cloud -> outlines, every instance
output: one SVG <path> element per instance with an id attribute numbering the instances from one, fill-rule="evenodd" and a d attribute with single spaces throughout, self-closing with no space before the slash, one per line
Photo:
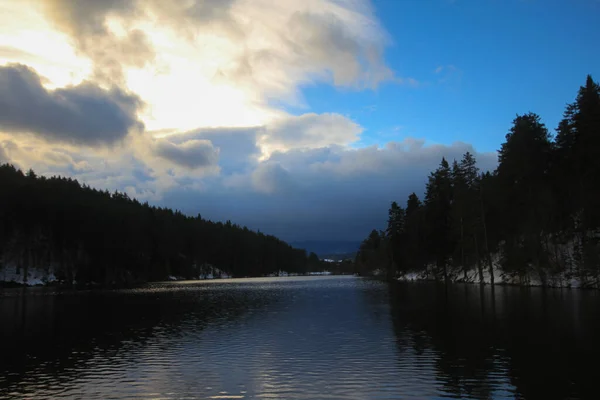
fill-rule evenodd
<path id="1" fill-rule="evenodd" d="M 123 66 L 142 67 L 154 58 L 154 51 L 145 33 L 131 25 L 131 22 L 139 12 L 136 1 L 128 0 L 79 0 L 75 1 L 67 0 L 43 0 L 42 4 L 48 18 L 59 31 L 68 33 L 79 51 L 93 60 L 95 64 L 96 78 L 106 81 L 121 81 L 123 77 Z M 109 22 L 113 23 L 112 30 Z"/>
<path id="2" fill-rule="evenodd" d="M 144 98 L 145 106 L 138 116 L 149 130 L 170 129 L 184 131 L 202 127 L 237 127 L 264 126 L 286 114 L 273 104 L 302 105 L 301 87 L 321 82 L 354 89 L 375 88 L 383 82 L 412 82 L 400 78 L 385 64 L 384 51 L 390 40 L 379 22 L 369 1 L 345 0 L 311 0 L 307 2 L 259 0 L 189 0 L 170 2 L 159 0 L 28 0 L 5 5 L 11 16 L 0 17 L 0 22 L 6 26 L 10 21 L 22 20 L 31 34 L 23 35 L 14 23 L 1 33 L 9 39 L 3 51 L 16 60 L 35 66 L 37 71 L 52 80 L 44 87 L 55 88 L 90 80 L 103 87 L 113 83 Z"/>
<path id="3" fill-rule="evenodd" d="M 297 105 L 302 105 L 302 97 L 298 90 L 300 86 L 316 80 L 332 83 L 336 86 L 355 88 L 375 88 L 382 82 L 395 80 L 395 74 L 385 63 L 383 56 L 384 48 L 388 41 L 387 35 L 380 26 L 368 2 L 346 1 L 312 0 L 308 8 L 300 2 L 279 2 L 275 8 L 273 2 L 266 0 L 246 1 L 236 1 L 231 8 L 233 17 L 241 34 L 244 51 L 236 55 L 229 64 L 219 69 L 219 76 L 254 90 L 259 87 L 267 98 L 274 98 Z M 244 20 L 252 20 L 253 24 L 239 24 Z"/>
<path id="4" fill-rule="evenodd" d="M 48 91 L 42 85 L 41 79 L 34 70 L 22 64 L 11 64 L 0 67 L 0 130 L 6 132 L 35 134 L 49 141 L 62 142 L 78 145 L 98 146 L 112 144 L 125 138 L 131 129 L 143 130 L 143 124 L 137 120 L 136 114 L 142 103 L 138 97 L 114 87 L 108 91 L 86 81 L 79 85 Z"/>
<path id="5" fill-rule="evenodd" d="M 231 15 L 231 8 L 236 0 L 198 0 L 171 2 L 165 2 L 161 0 L 145 0 L 144 6 L 149 7 L 157 16 L 160 23 L 173 24 L 174 28 L 179 30 L 182 34 L 192 36 L 200 30 L 202 26 L 210 26 L 210 29 L 221 28 L 225 31 L 233 29 L 231 25 L 235 24 Z"/>
<path id="6" fill-rule="evenodd" d="M 418 85 L 413 79 L 398 77 L 385 63 L 384 50 L 389 41 L 368 0 L 336 0 L 275 1 L 269 0 L 190 0 L 171 2 L 160 0 L 28 0 L 42 4 L 43 17 L 60 33 L 40 27 L 36 39 L 46 31 L 53 33 L 47 43 L 60 43 L 69 48 L 46 46 L 42 52 L 36 42 L 15 34 L 9 47 L 0 48 L 13 59 L 35 59 L 38 73 L 20 64 L 0 67 L 0 157 L 8 157 L 23 168 L 34 167 L 38 173 L 68 175 L 99 189 L 123 190 L 136 198 L 217 220 L 231 220 L 290 240 L 311 239 L 361 239 L 374 227 L 382 227 L 390 200 L 404 201 L 411 191 L 423 192 L 428 173 L 437 166 L 442 156 L 459 159 L 471 146 L 460 143 L 449 146 L 426 146 L 421 139 L 359 149 L 351 148 L 363 132 L 363 126 L 336 112 L 289 115 L 284 105 L 303 105 L 302 88 L 312 84 L 325 83 L 352 89 L 376 88 L 383 82 Z M 478 154 L 481 165 L 495 164 L 496 155 Z M 54 57 L 56 48 L 63 55 L 75 50 L 79 56 Z M 63 44 L 66 34 L 73 46 Z M 29 23 L 33 31 L 42 24 Z M 147 128 L 145 134 L 129 134 Z M 49 66 L 54 58 L 64 60 Z"/>
<path id="7" fill-rule="evenodd" d="M 328 146 L 344 146 L 356 141 L 363 130 L 361 126 L 340 114 L 332 113 L 319 114 L 309 113 L 298 116 L 284 115 L 264 126 L 259 126 L 243 128 L 225 127 L 219 128 L 201 128 L 167 136 L 170 143 L 181 144 L 190 140 L 209 140 L 219 151 L 219 165 L 229 173 L 243 171 L 258 164 L 262 155 L 267 155 L 277 151 L 286 151 L 292 149 L 301 149 L 322 148 Z"/>
<path id="8" fill-rule="evenodd" d="M 226 152 L 228 142 L 233 143 L 237 134 L 248 142 L 229 153 L 229 157 L 256 155 L 250 139 L 261 129 L 249 130 L 232 130 L 221 148 L 209 139 L 219 135 L 219 130 L 197 131 L 156 139 L 149 148 L 156 151 L 144 156 L 133 156 L 130 149 L 119 149 L 102 153 L 94 150 L 86 154 L 76 149 L 71 151 L 34 142 L 18 147 L 13 141 L 0 139 L 0 150 L 23 169 L 33 167 L 38 173 L 48 175 L 57 174 L 71 176 L 96 188 L 125 191 L 130 195 L 157 205 L 175 208 L 192 215 L 200 214 L 214 220 L 230 220 L 280 237 L 285 240 L 325 239 L 361 240 L 372 228 L 384 228 L 390 201 L 406 202 L 407 195 L 414 191 L 422 197 L 428 174 L 438 166 L 441 158 L 460 159 L 467 150 L 477 157 L 479 167 L 487 171 L 497 165 L 497 153 L 479 153 L 469 144 L 458 142 L 451 145 L 426 145 L 423 139 L 406 139 L 400 142 L 391 142 L 382 147 L 374 146 L 358 149 L 335 145 L 316 148 L 297 148 L 285 151 L 274 151 L 266 161 L 246 161 L 243 168 L 221 168 L 221 174 L 203 173 L 215 169 L 222 152 Z"/>
<path id="9" fill-rule="evenodd" d="M 89 170 L 89 163 L 80 155 L 72 153 L 66 149 L 53 147 L 46 144 L 34 141 L 30 143 L 21 144 L 9 139 L 3 141 L 0 135 L 0 163 L 5 162 L 9 162 L 24 170 L 31 168 L 40 173 L 44 172 L 52 174 L 72 175 L 84 172 Z"/>
<path id="10" fill-rule="evenodd" d="M 259 165 L 251 174 L 251 182 L 254 189 L 258 192 L 262 193 L 273 194 L 277 192 L 282 193 L 289 193 L 292 188 L 290 184 L 290 177 L 288 171 L 286 170 L 280 165 L 276 163 L 270 163 L 266 162 Z"/>
<path id="11" fill-rule="evenodd" d="M 361 45 L 361 40 L 368 40 L 368 37 L 361 37 L 351 30 L 340 14 L 332 9 L 328 12 L 321 13 L 301 12 L 294 13 L 289 20 L 289 31 L 300 47 L 298 54 L 332 71 L 334 85 L 349 86 L 356 84 L 360 86 L 375 87 L 379 82 L 393 77 L 392 71 L 380 63 L 383 48 L 377 46 L 369 47 Z M 358 23 L 368 23 L 364 19 Z"/>
<path id="12" fill-rule="evenodd" d="M 259 87 L 266 97 L 287 97 L 291 101 L 298 101 L 297 87 L 315 79 L 328 81 L 340 86 L 360 88 L 376 88 L 382 81 L 394 81 L 395 74 L 384 62 L 383 53 L 389 39 L 379 23 L 369 2 L 349 0 L 311 0 L 307 3 L 288 1 L 274 3 L 270 0 L 196 0 L 169 2 L 158 0 L 78 0 L 37 0 L 54 28 L 69 35 L 79 52 L 95 61 L 96 78 L 119 81 L 126 78 L 126 67 L 141 68 L 154 64 L 169 63 L 174 60 L 163 56 L 166 49 L 186 51 L 188 59 L 212 59 L 214 67 L 208 74 L 216 80 L 240 85 L 255 92 Z"/>
<path id="13" fill-rule="evenodd" d="M 230 219 L 244 225 L 280 236 L 286 240 L 301 240 L 305 239 L 324 240 L 335 238 L 341 240 L 361 240 L 372 228 L 384 228 L 390 201 L 405 203 L 409 194 L 414 191 L 422 197 L 428 174 L 438 166 L 442 157 L 452 160 L 461 158 L 466 151 L 470 151 L 477 157 L 479 167 L 484 170 L 494 169 L 497 162 L 497 153 L 479 153 L 469 144 L 458 142 L 451 145 L 425 145 L 425 140 L 407 139 L 401 142 L 391 142 L 382 148 L 374 146 L 362 149 L 350 149 L 342 147 L 291 150 L 286 152 L 277 152 L 253 171 L 224 180 L 207 191 L 198 192 L 176 187 L 166 191 L 161 201 L 193 214 L 200 212 L 205 217 L 220 220 Z"/>
<path id="14" fill-rule="evenodd" d="M 11 59 L 17 59 L 21 60 L 34 61 L 38 60 L 37 56 L 21 49 L 14 47 L 15 46 L 0 45 L 0 58 Z"/>
<path id="15" fill-rule="evenodd" d="M 256 165 L 261 154 L 261 149 L 257 142 L 259 134 L 264 131 L 264 127 L 232 128 L 225 127 L 221 128 L 202 128 L 168 136 L 168 140 L 176 144 L 181 144 L 190 140 L 208 140 L 218 152 L 218 163 L 225 173 L 242 172 L 251 166 Z"/>
<path id="16" fill-rule="evenodd" d="M 215 149 L 210 141 L 206 140 L 189 140 L 180 144 L 176 144 L 166 139 L 158 139 L 155 144 L 155 151 L 156 155 L 165 159 L 179 166 L 190 169 L 196 169 L 216 166 L 218 162 L 219 153 L 218 149 Z"/>
<path id="17" fill-rule="evenodd" d="M 359 136 L 363 130 L 361 126 L 349 119 L 337 113 L 330 113 L 320 114 L 311 113 L 298 116 L 287 116 L 274 121 L 267 126 L 264 134 L 261 139 L 268 148 L 282 150 L 299 147 L 306 148 L 317 148 L 335 144 L 336 145 L 347 145 L 358 140 Z"/>
<path id="18" fill-rule="evenodd" d="M 438 83 L 443 84 L 452 84 L 457 85 L 461 83 L 463 73 L 460 69 L 453 65 L 446 65 L 442 66 L 438 66 L 434 72 L 439 76 Z"/>
<path id="19" fill-rule="evenodd" d="M 0 142 L 0 164 L 8 163 L 10 161 L 8 157 L 8 155 L 4 147 L 4 143 Z"/>

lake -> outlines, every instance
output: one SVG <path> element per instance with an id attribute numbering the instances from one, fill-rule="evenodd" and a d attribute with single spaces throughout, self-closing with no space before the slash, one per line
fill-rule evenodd
<path id="1" fill-rule="evenodd" d="M 600 374 L 600 297 L 598 291 L 553 290 L 467 285 L 456 285 L 446 288 L 430 283 L 385 283 L 367 279 L 329 276 L 321 277 L 267 278 L 150 284 L 137 289 L 97 291 L 61 291 L 50 288 L 5 289 L 0 291 L 0 399 L 305 399 L 427 399 L 450 398 L 489 399 L 597 399 Z"/>

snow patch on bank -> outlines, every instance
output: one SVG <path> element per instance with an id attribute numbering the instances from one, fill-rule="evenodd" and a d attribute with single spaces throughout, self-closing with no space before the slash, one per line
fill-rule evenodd
<path id="1" fill-rule="evenodd" d="M 526 286 L 544 286 L 543 281 L 537 273 L 532 271 L 525 276 L 511 276 L 503 271 L 498 263 L 493 262 L 493 270 L 494 284 L 498 284 Z M 448 274 L 451 282 L 460 283 L 480 283 L 479 272 L 477 268 L 467 270 L 465 280 L 463 268 L 456 268 L 448 267 Z M 546 278 L 546 286 L 558 288 L 578 288 L 582 287 L 581 280 L 575 277 L 569 277 L 565 273 Z M 414 272 L 410 272 L 396 277 L 400 281 L 430 281 L 435 280 L 434 274 L 426 272 L 420 273 Z M 483 283 L 488 285 L 492 283 L 489 267 L 486 265 L 483 271 Z M 435 271 L 435 266 L 430 264 L 427 271 Z M 438 278 L 443 280 L 443 276 Z"/>
<path id="2" fill-rule="evenodd" d="M 482 259 L 483 279 L 483 284 L 491 284 L 493 275 L 493 284 L 501 284 L 527 286 L 544 286 L 560 288 L 600 288 L 600 280 L 595 276 L 586 274 L 585 269 L 580 266 L 580 261 L 583 257 L 578 247 L 576 239 L 562 240 L 558 237 L 549 236 L 546 241 L 542 244 L 548 257 L 547 262 L 539 271 L 531 264 L 524 268 L 517 268 L 528 272 L 522 275 L 507 273 L 502 269 L 501 262 L 503 243 L 500 244 L 500 252 L 491 254 L 492 273 L 490 273 L 488 262 Z M 480 283 L 479 269 L 475 266 L 467 270 L 466 275 L 462 267 L 448 267 L 449 279 L 453 282 Z M 435 264 L 429 264 L 424 272 L 411 272 L 401 275 L 396 279 L 403 281 L 434 280 L 436 268 Z M 438 275 L 438 279 L 444 279 Z"/>
<path id="3" fill-rule="evenodd" d="M 26 276 L 23 268 L 17 269 L 16 265 L 6 265 L 0 269 L 0 282 L 13 283 L 23 285 L 32 286 L 45 285 L 49 283 L 56 282 L 57 280 L 51 267 L 47 268 L 29 268 Z"/>
<path id="4" fill-rule="evenodd" d="M 178 276 L 170 275 L 168 278 L 169 281 L 202 280 L 223 279 L 232 278 L 232 276 L 216 267 L 210 264 L 204 264 L 199 266 L 195 265 L 193 266 L 199 274 L 188 278 L 182 276 Z"/>

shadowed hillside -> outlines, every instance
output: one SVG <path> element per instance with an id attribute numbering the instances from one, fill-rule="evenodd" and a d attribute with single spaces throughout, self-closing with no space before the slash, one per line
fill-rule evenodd
<path id="1" fill-rule="evenodd" d="M 26 283 L 29 270 L 42 269 L 64 282 L 112 284 L 166 279 L 171 276 L 195 278 L 207 272 L 219 271 L 234 276 L 261 276 L 283 269 L 289 272 L 305 273 L 310 265 L 305 250 L 296 249 L 275 237 L 251 231 L 228 221 L 224 223 L 205 220 L 201 216 L 191 217 L 170 209 L 157 208 L 128 197 L 125 193 L 101 191 L 80 184 L 71 178 L 38 176 L 31 170 L 26 174 L 10 165 L 0 165 L 0 269 L 11 267 Z"/>

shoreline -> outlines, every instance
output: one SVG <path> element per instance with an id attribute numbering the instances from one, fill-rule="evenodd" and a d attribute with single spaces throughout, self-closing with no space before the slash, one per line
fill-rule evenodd
<path id="1" fill-rule="evenodd" d="M 494 283 L 492 284 L 491 278 L 488 270 L 484 270 L 484 278 L 482 283 L 479 279 L 479 274 L 477 270 L 467 270 L 467 280 L 463 278 L 464 271 L 459 268 L 450 268 L 448 272 L 450 284 L 470 284 L 487 286 L 498 286 L 515 287 L 534 288 L 532 287 L 559 289 L 583 289 L 600 290 L 600 280 L 591 278 L 586 282 L 577 277 L 568 277 L 564 275 L 557 275 L 550 277 L 546 277 L 545 284 L 540 277 L 533 273 L 531 273 L 524 277 L 512 276 L 501 271 L 498 265 L 494 265 L 493 276 L 494 274 Z M 430 273 L 406 273 L 402 275 L 397 275 L 392 278 L 386 278 L 384 270 L 375 270 L 373 275 L 367 275 L 380 280 L 395 282 L 425 282 L 445 284 L 443 276 L 437 279 Z"/>
<path id="2" fill-rule="evenodd" d="M 49 274 L 42 278 L 36 277 L 30 279 L 26 282 L 14 280 L 14 276 L 11 276 L 12 279 L 6 279 L 6 275 L 0 269 L 0 289 L 31 288 L 51 288 L 83 290 L 90 289 L 97 289 L 132 288 L 147 284 L 188 282 L 203 281 L 217 281 L 234 279 L 265 278 L 309 277 L 340 276 L 346 276 L 350 274 L 338 274 L 327 271 L 310 272 L 305 274 L 289 273 L 281 271 L 276 274 L 271 274 L 263 276 L 256 276 L 234 277 L 228 275 L 220 276 L 210 275 L 187 279 L 182 277 L 169 276 L 167 279 L 161 280 L 135 281 L 103 284 L 95 282 L 80 283 L 75 281 L 71 284 L 57 280 L 53 274 Z M 53 279 L 47 279 L 49 275 Z"/>

